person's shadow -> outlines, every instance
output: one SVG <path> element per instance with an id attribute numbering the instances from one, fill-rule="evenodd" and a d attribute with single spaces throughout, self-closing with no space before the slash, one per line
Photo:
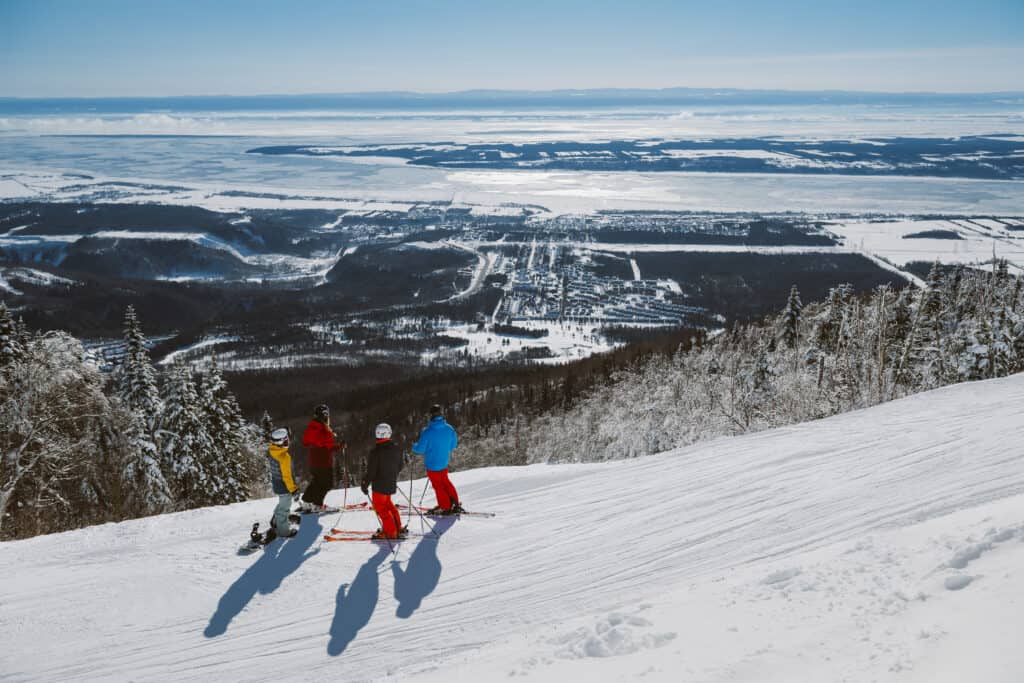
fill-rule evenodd
<path id="1" fill-rule="evenodd" d="M 317 553 L 319 549 L 309 550 L 322 533 L 323 528 L 318 519 L 306 517 L 300 526 L 298 534 L 290 539 L 277 539 L 261 551 L 262 556 L 233 583 L 222 597 L 204 632 L 208 639 L 224 634 L 232 620 L 241 612 L 257 593 L 266 594 L 273 592 L 280 586 L 284 578 L 296 571 L 305 561 Z"/>
<path id="2" fill-rule="evenodd" d="M 406 569 L 402 570 L 398 562 L 392 562 L 391 566 L 394 582 L 394 595 L 397 602 L 396 617 L 407 619 L 421 606 L 422 602 L 438 585 L 442 567 L 437 552 L 440 537 L 449 530 L 456 520 L 452 517 L 446 517 L 437 521 L 433 526 L 434 538 L 422 538 L 407 561 Z"/>
<path id="3" fill-rule="evenodd" d="M 379 578 L 378 569 L 391 552 L 390 546 L 381 543 L 376 554 L 369 559 L 359 570 L 351 584 L 342 584 L 339 588 L 336 599 L 336 608 L 330 629 L 330 638 L 326 652 L 331 656 L 337 656 L 344 652 L 361 630 L 369 621 L 376 607 L 379 595 Z"/>

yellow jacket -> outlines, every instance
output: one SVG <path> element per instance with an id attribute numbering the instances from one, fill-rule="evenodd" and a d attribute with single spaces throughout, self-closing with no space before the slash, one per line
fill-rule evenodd
<path id="1" fill-rule="evenodd" d="M 279 495 L 296 493 L 297 487 L 293 479 L 291 456 L 287 448 L 270 443 L 268 456 L 272 487 L 275 494 Z"/>

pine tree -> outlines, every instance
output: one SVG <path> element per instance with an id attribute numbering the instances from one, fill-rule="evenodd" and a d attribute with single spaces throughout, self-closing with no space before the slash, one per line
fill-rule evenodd
<path id="1" fill-rule="evenodd" d="M 231 393 L 214 357 L 210 361 L 202 377 L 200 403 L 206 430 L 212 442 L 212 447 L 210 451 L 199 454 L 210 477 L 212 491 L 221 502 L 237 502 L 246 499 L 245 462 L 249 456 L 246 440 L 246 424 L 235 396 Z"/>
<path id="2" fill-rule="evenodd" d="M 817 344 L 819 348 L 827 353 L 835 353 L 843 334 L 843 327 L 845 316 L 845 310 L 852 290 L 849 285 L 842 285 L 830 289 L 824 316 L 819 323 L 817 334 Z"/>
<path id="3" fill-rule="evenodd" d="M 162 466 L 157 428 L 161 407 L 157 384 L 156 372 L 151 363 L 145 337 L 133 306 L 127 306 L 124 322 L 124 354 L 116 375 L 118 396 L 127 415 L 124 425 L 125 452 L 125 465 L 121 474 L 128 514 L 141 515 L 162 512 L 172 508 L 174 499 L 172 488 L 167 481 L 173 476 L 170 470 Z"/>
<path id="4" fill-rule="evenodd" d="M 782 316 L 782 340 L 786 347 L 790 349 L 795 349 L 799 340 L 799 328 L 803 306 L 801 302 L 797 286 L 793 285 L 790 292 L 786 307 Z"/>
<path id="5" fill-rule="evenodd" d="M 23 317 L 19 317 L 15 325 L 16 333 L 16 338 L 23 352 L 27 352 L 32 339 L 32 335 Z"/>
<path id="6" fill-rule="evenodd" d="M 908 341 L 909 351 L 908 359 L 913 367 L 913 378 L 910 384 L 915 384 L 924 389 L 933 388 L 941 384 L 946 373 L 944 365 L 945 353 L 943 346 L 943 279 L 939 262 L 935 261 L 929 273 L 925 288 L 920 294 L 914 324 Z"/>
<path id="7" fill-rule="evenodd" d="M 263 437 L 266 442 L 270 441 L 272 432 L 274 431 L 274 423 L 268 411 L 264 411 L 260 421 L 260 426 Z"/>
<path id="8" fill-rule="evenodd" d="M 6 368 L 12 366 L 23 358 L 25 350 L 21 342 L 18 326 L 15 322 L 4 302 L 0 301 L 0 368 Z"/>
<path id="9" fill-rule="evenodd" d="M 125 347 L 123 359 L 117 375 L 118 393 L 125 406 L 130 410 L 140 412 L 144 417 L 148 432 L 152 434 L 157 422 L 161 407 L 157 383 L 156 372 L 151 363 L 145 337 L 133 307 L 128 305 L 124 321 L 124 335 Z"/>
<path id="10" fill-rule="evenodd" d="M 156 444 L 149 435 L 145 417 L 141 411 L 124 410 L 124 418 L 120 421 L 121 437 L 124 444 L 126 462 L 122 476 L 122 486 L 124 493 L 125 512 L 132 516 L 156 514 L 172 510 L 174 501 L 172 493 L 161 467 L 161 458 Z"/>
<path id="11" fill-rule="evenodd" d="M 186 508 L 221 502 L 217 497 L 216 483 L 205 465 L 206 459 L 210 457 L 214 449 L 213 441 L 206 427 L 194 382 L 189 368 L 185 365 L 174 368 L 166 387 L 163 409 L 160 420 L 160 431 L 162 438 L 162 469 L 170 473 L 172 488 L 179 507 Z"/>

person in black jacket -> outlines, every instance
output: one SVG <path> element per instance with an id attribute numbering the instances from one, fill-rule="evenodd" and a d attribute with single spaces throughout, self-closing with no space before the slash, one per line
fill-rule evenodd
<path id="1" fill-rule="evenodd" d="M 383 526 L 374 536 L 374 538 L 398 539 L 403 532 L 400 515 L 391 498 L 397 490 L 397 482 L 404 460 L 401 449 L 392 439 L 392 429 L 387 423 L 381 423 L 375 428 L 376 443 L 367 458 L 366 468 L 361 487 L 364 494 L 369 496 L 369 489 L 372 484 L 372 504 Z"/>

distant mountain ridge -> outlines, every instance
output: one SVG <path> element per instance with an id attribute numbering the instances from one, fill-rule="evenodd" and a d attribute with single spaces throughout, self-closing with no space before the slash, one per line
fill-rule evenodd
<path id="1" fill-rule="evenodd" d="M 541 107 L 580 107 L 701 105 L 710 104 L 733 105 L 813 105 L 817 104 L 1006 106 L 1024 104 L 1024 92 L 959 93 L 907 92 L 751 90 L 728 88 L 696 88 L 677 87 L 660 89 L 601 88 L 597 89 L 520 90 L 480 89 L 438 93 L 403 91 L 336 93 L 238 95 L 201 95 L 158 97 L 38 98 L 0 97 L 0 114 L 41 114 L 194 111 L 308 110 L 393 108 L 398 109 L 418 109 L 464 107 L 484 108 L 518 106 Z"/>

